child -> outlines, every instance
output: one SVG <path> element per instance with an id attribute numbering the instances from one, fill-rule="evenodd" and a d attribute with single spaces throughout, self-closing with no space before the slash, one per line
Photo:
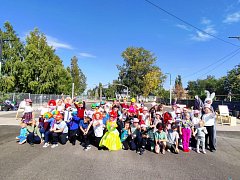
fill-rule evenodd
<path id="1" fill-rule="evenodd" d="M 106 127 L 107 120 L 109 119 L 109 113 L 108 115 L 107 111 L 103 111 L 102 115 L 103 117 L 103 123 Z"/>
<path id="2" fill-rule="evenodd" d="M 31 126 L 27 126 L 27 130 L 29 133 L 27 136 L 27 141 L 32 147 L 35 144 L 40 144 L 42 142 L 42 138 L 39 127 L 37 126 L 36 125 L 36 121 L 31 121 Z"/>
<path id="3" fill-rule="evenodd" d="M 26 129 L 27 125 L 27 124 L 22 122 L 21 124 L 20 122 L 20 127 L 21 127 L 19 136 L 16 137 L 16 140 L 20 142 L 19 143 L 20 145 L 25 143 L 26 141 L 27 135 L 28 131 L 27 133 L 27 127 Z"/>
<path id="4" fill-rule="evenodd" d="M 142 155 L 144 152 L 146 147 L 148 136 L 148 126 L 144 124 L 141 124 L 140 137 L 139 139 L 140 153 L 138 154 Z"/>
<path id="5" fill-rule="evenodd" d="M 33 115 L 32 100 L 30 99 L 26 99 L 25 102 L 26 100 L 26 104 L 24 109 L 24 113 L 22 119 L 23 122 L 27 124 L 33 119 Z"/>
<path id="6" fill-rule="evenodd" d="M 189 152 L 189 144 L 191 136 L 191 132 L 193 132 L 193 125 L 190 119 L 190 115 L 188 112 L 185 116 L 185 119 L 183 119 L 179 130 L 180 131 L 180 135 L 182 135 L 182 139 L 183 149 L 184 152 Z"/>
<path id="7" fill-rule="evenodd" d="M 86 151 L 90 149 L 91 149 L 90 142 L 90 136 L 92 132 L 90 129 L 92 125 L 92 120 L 90 123 L 90 118 L 89 116 L 85 116 L 83 120 L 80 120 L 80 124 L 79 124 L 81 135 L 82 133 L 84 143 L 83 145 L 84 149 L 82 150 Z"/>
<path id="8" fill-rule="evenodd" d="M 154 128 L 151 127 L 147 127 L 147 144 L 146 145 L 149 150 L 153 152 L 155 147 L 154 131 Z"/>
<path id="9" fill-rule="evenodd" d="M 77 115 L 77 111 L 73 111 L 72 113 L 72 117 L 68 123 L 67 123 L 69 127 L 69 140 L 71 144 L 72 142 L 73 147 L 76 143 L 77 136 L 79 133 L 79 125 L 80 119 Z"/>
<path id="10" fill-rule="evenodd" d="M 107 147 L 110 151 L 115 150 L 120 150 L 122 147 L 122 143 L 121 143 L 118 130 L 116 129 L 117 127 L 117 122 L 116 124 L 117 117 L 117 113 L 113 111 L 112 111 L 108 114 L 110 114 L 110 118 L 107 122 L 107 130 L 108 130 L 104 135 L 101 140 L 99 144 L 100 147 L 104 147 L 103 146 Z"/>
<path id="11" fill-rule="evenodd" d="M 52 134 L 53 139 L 51 148 L 53 148 L 58 147 L 58 143 L 59 141 L 62 145 L 66 144 L 67 140 L 68 133 L 68 129 L 67 125 L 65 121 L 63 121 L 63 116 L 60 114 L 56 116 L 55 120 L 56 120 L 54 125 L 50 130 L 50 131 Z"/>
<path id="12" fill-rule="evenodd" d="M 86 108 L 85 101 L 81 101 L 79 102 L 75 102 L 74 104 L 77 109 L 77 115 L 82 121 L 84 118 L 84 113 Z"/>
<path id="13" fill-rule="evenodd" d="M 54 112 L 53 110 L 51 115 L 51 113 L 47 114 L 44 115 L 45 118 L 44 123 L 49 124 L 45 130 L 44 137 L 44 143 L 43 148 L 45 148 L 49 146 L 49 142 L 51 134 L 52 134 L 50 130 L 51 129 L 53 129 L 56 121 L 56 116 L 60 114 L 58 111 L 54 110 Z"/>
<path id="14" fill-rule="evenodd" d="M 133 124 L 130 126 L 131 130 L 131 134 L 130 147 L 131 150 L 136 150 L 137 153 L 140 153 L 139 141 L 140 131 L 139 119 L 138 118 L 134 118 L 133 120 Z"/>
<path id="15" fill-rule="evenodd" d="M 157 131 L 155 133 L 155 151 L 158 155 L 160 151 L 161 148 L 162 150 L 162 154 L 165 154 L 166 144 L 167 140 L 167 136 L 165 132 L 163 131 L 164 127 L 163 128 L 162 124 L 159 123 L 157 126 Z"/>
<path id="16" fill-rule="evenodd" d="M 199 116 L 200 112 L 199 110 L 195 110 L 193 111 L 193 115 L 192 122 L 194 127 L 194 131 L 199 127 L 199 123 L 201 120 Z M 195 138 L 193 138 L 195 137 L 191 138 L 191 148 L 192 146 L 195 150 L 196 147 L 196 144 L 197 142 Z"/>
<path id="17" fill-rule="evenodd" d="M 129 138 L 131 134 L 130 125 L 130 123 L 131 122 L 127 121 L 126 120 L 124 128 L 122 130 L 121 137 L 121 141 L 123 145 L 123 149 L 126 150 L 130 149 L 129 148 L 129 144 L 128 146 L 129 142 Z"/>
<path id="18" fill-rule="evenodd" d="M 44 137 L 46 130 L 50 129 L 49 128 L 49 123 L 44 121 L 47 119 L 48 121 L 52 116 L 53 115 L 49 112 L 47 112 L 42 115 L 44 116 L 39 118 L 39 122 L 38 127 L 40 131 L 42 137 Z"/>
<path id="19" fill-rule="evenodd" d="M 144 120 L 144 125 L 145 123 L 148 127 L 149 126 L 151 125 L 150 114 L 148 112 L 148 108 L 146 107 L 144 107 L 143 109 L 142 118 L 143 122 Z"/>
<path id="20" fill-rule="evenodd" d="M 153 122 L 154 132 L 158 131 L 157 130 L 157 124 L 162 123 L 163 123 L 163 121 L 161 117 L 161 114 L 158 112 L 156 112 L 156 116 Z"/>
<path id="21" fill-rule="evenodd" d="M 179 152 L 178 147 L 178 143 L 179 135 L 177 131 L 178 127 L 177 125 L 173 124 L 171 129 L 168 130 L 167 139 L 168 137 L 167 148 L 168 149 L 172 152 L 176 154 L 180 153 Z"/>
<path id="22" fill-rule="evenodd" d="M 103 135 L 104 126 L 102 118 L 102 114 L 100 112 L 96 112 L 94 115 L 93 127 L 94 131 L 96 146 L 98 147 L 98 151 L 99 150 L 103 149 L 99 146 L 99 144 Z"/>
<path id="23" fill-rule="evenodd" d="M 207 130 L 205 126 L 204 128 L 204 121 L 200 121 L 199 123 L 199 127 L 195 130 L 194 135 L 196 137 L 197 141 L 197 153 L 200 153 L 199 148 L 201 142 L 202 147 L 202 151 L 205 155 L 206 154 L 205 147 L 205 135 L 207 134 Z"/>

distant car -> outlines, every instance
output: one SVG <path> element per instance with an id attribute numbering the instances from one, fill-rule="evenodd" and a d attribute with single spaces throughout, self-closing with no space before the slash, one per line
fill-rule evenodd
<path id="1" fill-rule="evenodd" d="M 1 110 L 4 111 L 8 111 L 15 110 L 13 111 L 17 110 L 18 106 L 17 108 L 17 105 L 16 105 L 12 102 L 9 100 L 7 100 L 1 103 Z"/>

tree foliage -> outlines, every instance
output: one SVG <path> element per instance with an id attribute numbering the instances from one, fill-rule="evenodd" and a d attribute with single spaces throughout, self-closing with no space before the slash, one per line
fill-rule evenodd
<path id="1" fill-rule="evenodd" d="M 69 67 L 65 68 L 63 64 L 61 59 L 56 55 L 55 51 L 52 47 L 47 44 L 47 39 L 45 35 L 36 28 L 27 35 L 25 44 L 21 42 L 17 35 L 12 26 L 8 21 L 4 25 L 4 31 L 0 33 L 2 38 L 10 41 L 3 41 L 2 58 L 3 65 L 2 68 L 2 74 L 0 77 L 0 90 L 3 92 L 23 92 L 41 94 L 70 94 L 71 92 L 72 81 L 71 70 Z M 79 75 L 80 79 L 85 79 L 82 81 L 86 82 L 86 78 L 83 73 L 79 69 Z M 78 90 L 78 92 L 83 92 L 86 86 L 87 85 L 82 85 Z"/>
<path id="2" fill-rule="evenodd" d="M 86 77 L 83 73 L 81 69 L 79 68 L 78 64 L 78 60 L 76 56 L 74 56 L 71 60 L 71 66 L 70 70 L 72 78 L 74 85 L 74 89 L 75 89 L 74 91 L 76 95 L 80 95 L 81 94 L 85 91 L 86 87 Z"/>
<path id="3" fill-rule="evenodd" d="M 177 99 L 182 99 L 186 97 L 186 95 L 184 89 L 182 85 L 182 80 L 180 75 L 179 74 L 176 78 L 175 82 L 174 93 Z"/>
<path id="4" fill-rule="evenodd" d="M 119 75 L 118 79 L 120 83 L 125 85 L 129 87 L 131 95 L 135 96 L 136 95 L 140 95 L 144 94 L 146 96 L 150 94 L 148 93 L 153 93 L 162 83 L 164 80 L 164 76 L 161 71 L 160 68 L 155 65 L 156 59 L 156 57 L 149 51 L 142 48 L 133 47 L 129 47 L 122 53 L 122 57 L 123 57 L 124 62 L 123 66 L 117 65 L 117 67 L 119 71 Z"/>
<path id="5" fill-rule="evenodd" d="M 224 76 L 218 79 L 217 79 L 213 76 L 209 76 L 205 79 L 199 79 L 195 81 L 190 81 L 189 80 L 187 90 L 188 88 L 188 93 L 192 98 L 196 95 L 198 95 L 202 98 L 206 98 L 204 97 L 206 96 L 204 91 L 207 90 L 211 93 L 214 92 L 216 93 L 216 98 L 220 100 L 223 100 L 227 98 L 231 94 L 233 95 L 232 98 L 234 100 L 240 99 L 240 72 L 240 65 L 237 65 L 234 69 L 230 70 L 227 74 L 227 76 Z"/>
<path id="6" fill-rule="evenodd" d="M 22 63 L 24 56 L 24 45 L 17 36 L 17 35 L 12 26 L 9 22 L 5 22 L 3 27 L 5 31 L 1 31 L 0 34 L 1 39 L 2 37 L 2 64 L 1 75 L 0 79 L 1 87 L 2 92 L 9 92 L 16 91 L 21 88 L 20 77 L 21 79 L 22 74 L 22 70 L 23 68 Z M 8 84 L 3 84 L 3 83 L 7 83 Z"/>

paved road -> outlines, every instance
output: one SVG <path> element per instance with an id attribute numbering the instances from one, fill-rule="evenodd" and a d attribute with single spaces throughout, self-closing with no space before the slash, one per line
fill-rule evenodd
<path id="1" fill-rule="evenodd" d="M 218 149 L 216 153 L 211 153 L 207 151 L 207 155 L 199 154 L 194 152 L 186 153 L 180 152 L 179 156 L 167 152 L 166 155 L 157 155 L 148 151 L 142 156 L 130 151 L 119 151 L 115 152 L 99 151 L 94 147 L 89 152 L 84 152 L 80 145 L 73 146 L 68 143 L 67 145 L 58 147 L 54 149 L 49 148 L 45 149 L 40 145 L 36 145 L 32 148 L 28 144 L 18 145 L 14 140 L 19 129 L 17 126 L 0 126 L 0 179 L 6 180 L 11 179 L 67 179 L 143 179 L 169 179 L 214 179 L 218 180 L 225 179 L 240 179 L 240 139 L 222 136 L 218 136 Z"/>

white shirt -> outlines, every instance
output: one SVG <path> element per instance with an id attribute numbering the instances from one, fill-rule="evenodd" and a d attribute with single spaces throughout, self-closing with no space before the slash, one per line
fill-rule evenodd
<path id="1" fill-rule="evenodd" d="M 41 110 L 40 115 L 44 115 L 45 113 L 49 112 L 49 108 L 44 108 L 44 107 L 39 110 Z"/>
<path id="2" fill-rule="evenodd" d="M 33 112 L 33 108 L 30 106 L 25 106 L 24 111 L 24 113 Z"/>
<path id="3" fill-rule="evenodd" d="M 200 119 L 201 118 L 195 117 L 192 118 L 192 123 L 193 123 L 195 128 L 198 128 L 199 127 L 199 123 Z"/>
<path id="4" fill-rule="evenodd" d="M 102 137 L 103 135 L 103 127 L 104 129 L 103 121 L 101 120 L 94 120 L 93 123 L 93 127 L 95 136 L 98 137 Z M 97 125 L 96 127 L 96 123 L 97 124 L 99 125 Z M 98 123 L 101 123 L 99 124 Z"/>
<path id="5" fill-rule="evenodd" d="M 202 119 L 205 123 L 205 126 L 214 126 L 215 122 L 215 115 L 212 113 L 208 113 L 210 114 L 204 114 L 202 118 Z"/>
<path id="6" fill-rule="evenodd" d="M 56 129 L 62 129 L 63 127 L 63 132 L 61 133 L 68 133 L 68 128 L 67 124 L 63 121 L 59 122 L 61 123 L 56 123 L 55 125 Z"/>

